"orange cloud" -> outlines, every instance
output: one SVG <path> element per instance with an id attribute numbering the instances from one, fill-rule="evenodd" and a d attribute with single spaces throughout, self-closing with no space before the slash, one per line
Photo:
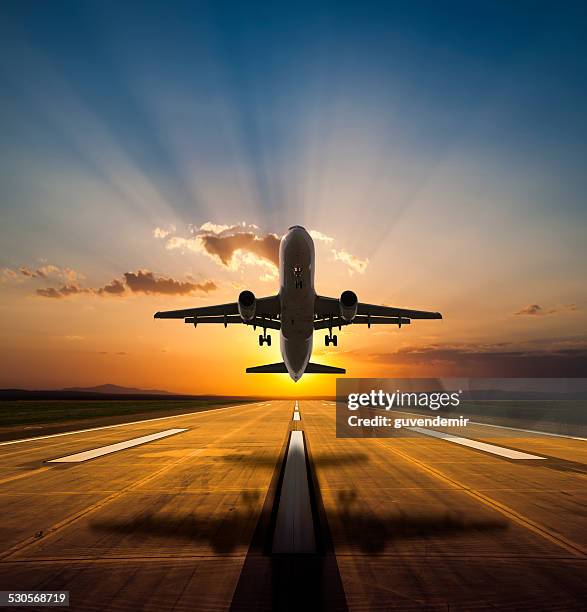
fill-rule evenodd
<path id="1" fill-rule="evenodd" d="M 279 260 L 279 245 L 281 237 L 273 233 L 262 233 L 256 225 L 243 222 L 241 224 L 225 225 L 208 222 L 200 226 L 191 227 L 191 237 L 171 236 L 172 231 L 155 228 L 154 233 L 156 238 L 166 239 L 165 246 L 168 250 L 182 249 L 207 255 L 223 267 L 236 271 L 245 266 L 265 267 L 266 271 L 261 280 L 269 280 L 276 277 Z M 369 263 L 369 259 L 361 259 L 342 249 L 331 249 L 335 261 L 341 262 L 347 266 L 350 274 L 356 272 L 363 274 Z M 335 238 L 313 229 L 308 232 L 317 243 L 332 244 Z"/>
<path id="2" fill-rule="evenodd" d="M 332 249 L 332 253 L 335 261 L 339 261 L 347 265 L 350 274 L 357 272 L 363 275 L 369 263 L 369 259 L 361 259 L 349 253 L 343 249 L 340 250 Z"/>
<path id="3" fill-rule="evenodd" d="M 108 296 L 122 296 L 134 293 L 168 295 L 186 295 L 198 292 L 208 293 L 217 289 L 217 285 L 211 280 L 200 282 L 189 280 L 182 281 L 164 276 L 157 276 L 149 270 L 139 270 L 135 272 L 126 272 L 123 279 L 114 279 L 103 287 L 95 288 L 84 288 L 75 283 L 65 284 L 59 287 L 40 288 L 35 292 L 40 296 L 50 298 L 63 298 L 81 294 L 90 294 L 103 297 Z"/>
<path id="4" fill-rule="evenodd" d="M 562 337 L 559 341 L 551 339 L 545 348 L 523 344 L 498 343 L 494 344 L 470 344 L 462 345 L 440 344 L 423 347 L 403 347 L 394 352 L 376 352 L 364 350 L 358 350 L 341 353 L 357 361 L 392 368 L 396 371 L 400 368 L 411 376 L 476 377 L 587 377 L 587 342 L 582 339 L 569 343 Z"/>
<path id="5" fill-rule="evenodd" d="M 571 303 L 558 307 L 552 308 L 548 310 L 544 310 L 540 305 L 536 304 L 531 304 L 514 313 L 515 315 L 536 316 L 541 316 L 560 313 L 560 312 L 571 311 L 575 311 L 579 309 L 575 303 Z"/>
<path id="6" fill-rule="evenodd" d="M 92 290 L 80 288 L 77 284 L 73 284 L 67 285 L 67 284 L 57 288 L 53 288 L 53 287 L 37 289 L 36 291 L 37 295 L 44 297 L 51 298 L 62 298 L 83 293 L 88 293 Z"/>
<path id="7" fill-rule="evenodd" d="M 157 277 L 151 272 L 147 270 L 140 270 L 136 273 L 128 272 L 124 274 L 127 287 L 133 292 L 137 293 L 154 294 L 179 295 L 184 295 L 196 292 L 201 292 L 208 293 L 217 289 L 217 285 L 211 281 L 207 281 L 200 283 L 189 281 L 180 281 L 167 277 Z"/>
<path id="8" fill-rule="evenodd" d="M 36 279 L 59 278 L 63 279 L 67 283 L 74 283 L 78 280 L 84 277 L 80 273 L 69 268 L 60 268 L 52 264 L 46 264 L 35 269 L 22 265 L 17 271 L 9 268 L 2 268 L 2 276 L 3 280 L 8 280 L 17 281 L 22 277 L 29 279 Z"/>

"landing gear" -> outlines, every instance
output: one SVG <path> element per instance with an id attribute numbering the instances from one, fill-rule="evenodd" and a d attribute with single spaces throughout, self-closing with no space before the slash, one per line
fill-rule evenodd
<path id="1" fill-rule="evenodd" d="M 266 334 L 260 334 L 258 338 L 259 342 L 259 346 L 263 346 L 264 343 L 268 344 L 267 345 L 267 346 L 271 346 L 271 336 L 269 336 L 265 333 Z"/>
<path id="2" fill-rule="evenodd" d="M 329 336 L 325 336 L 325 346 L 329 346 L 331 344 L 336 347 L 337 345 L 337 335 L 334 335 L 330 334 Z"/>

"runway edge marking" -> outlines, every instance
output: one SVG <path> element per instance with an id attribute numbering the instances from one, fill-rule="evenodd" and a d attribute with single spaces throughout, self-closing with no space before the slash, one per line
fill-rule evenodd
<path id="1" fill-rule="evenodd" d="M 552 543 L 556 544 L 574 555 L 581 558 L 587 557 L 587 550 L 582 546 L 549 529 L 522 515 L 508 506 L 489 497 L 471 488 L 397 449 L 389 448 L 391 446 L 378 442 L 383 446 L 395 454 L 414 464 L 444 481 L 461 490 L 470 496 L 482 502 L 507 517 L 511 518 L 515 522 Z"/>
<path id="2" fill-rule="evenodd" d="M 0 442 L 0 446 L 11 445 L 21 443 L 29 442 L 57 437 L 77 434 L 90 432 L 107 429 L 153 422 L 157 421 L 190 416 L 194 416 L 211 412 L 217 412 L 229 409 L 239 408 L 251 406 L 255 406 L 260 407 L 259 403 L 256 402 L 251 404 L 246 403 L 218 408 L 214 408 L 193 412 L 154 418 L 121 423 L 111 425 L 101 426 L 79 430 L 63 432 L 41 436 L 11 440 Z"/>

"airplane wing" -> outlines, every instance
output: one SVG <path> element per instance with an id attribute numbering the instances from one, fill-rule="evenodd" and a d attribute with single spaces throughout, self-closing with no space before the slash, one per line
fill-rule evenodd
<path id="1" fill-rule="evenodd" d="M 279 295 L 256 299 L 255 317 L 250 321 L 244 321 L 240 316 L 237 302 L 218 305 L 206 306 L 170 311 L 161 311 L 154 314 L 154 318 L 165 319 L 183 319 L 187 323 L 196 325 L 201 323 L 222 324 L 226 325 L 239 323 L 274 329 L 281 329 L 279 320 L 280 308 Z"/>
<path id="2" fill-rule="evenodd" d="M 339 299 L 322 296 L 316 296 L 315 312 L 317 319 L 314 325 L 315 329 L 322 329 L 330 327 L 339 327 L 350 324 L 363 324 L 370 325 L 393 324 L 400 325 L 409 324 L 412 319 L 442 319 L 441 313 L 435 312 L 376 305 L 358 302 L 357 307 L 357 314 L 351 322 L 345 321 L 341 316 Z"/>

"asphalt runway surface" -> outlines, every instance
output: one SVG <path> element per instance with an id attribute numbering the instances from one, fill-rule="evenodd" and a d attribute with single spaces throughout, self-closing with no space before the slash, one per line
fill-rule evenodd
<path id="1" fill-rule="evenodd" d="M 476 448 L 422 432 L 398 439 L 336 439 L 334 402 L 299 401 L 299 418 L 294 419 L 294 401 L 276 400 L 35 439 L 0 444 L 0 590 L 69 590 L 71 610 L 260 610 L 278 609 L 399 610 L 584 610 L 587 606 L 587 441 L 474 425 L 453 434 L 486 444 Z M 287 554 L 289 537 L 294 548 L 298 539 L 314 551 Z M 307 494 L 307 503 L 285 507 L 285 500 Z"/>

